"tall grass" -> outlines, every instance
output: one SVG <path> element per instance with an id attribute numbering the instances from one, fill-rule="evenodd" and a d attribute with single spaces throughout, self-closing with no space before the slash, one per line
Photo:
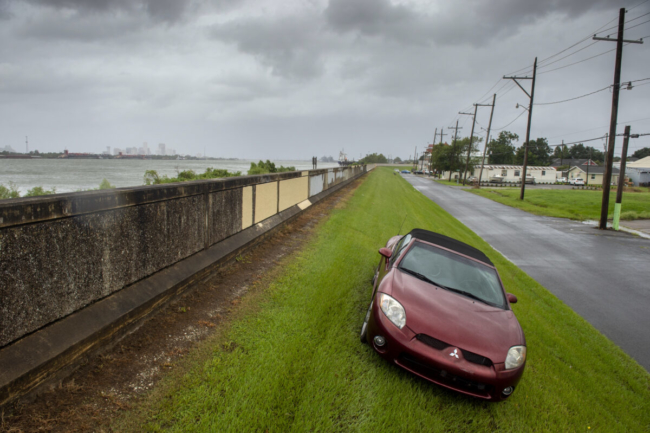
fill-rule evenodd
<path id="1" fill-rule="evenodd" d="M 389 169 L 378 169 L 369 175 L 346 205 L 333 210 L 306 248 L 283 262 L 284 268 L 264 292 L 247 296 L 242 303 L 245 314 L 200 347 L 193 361 L 185 366 L 185 374 L 170 377 L 139 407 L 125 416 L 115 426 L 117 430 L 199 432 L 225 431 L 294 432 L 316 431 L 331 432 L 361 431 L 365 432 L 600 431 L 646 431 L 650 426 L 650 392 L 648 388 L 648 373 L 573 311 L 470 231 Z M 358 333 L 371 293 L 370 280 L 379 258 L 377 250 L 398 231 L 403 221 L 402 234 L 417 226 L 455 237 L 484 251 L 498 267 L 507 290 L 520 298 L 514 308 L 527 337 L 528 359 L 525 374 L 512 398 L 496 405 L 457 394 L 434 385 L 385 362 L 367 346 L 359 344 Z"/>

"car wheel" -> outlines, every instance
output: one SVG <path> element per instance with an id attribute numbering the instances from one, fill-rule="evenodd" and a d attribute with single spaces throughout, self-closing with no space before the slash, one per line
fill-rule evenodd
<path id="1" fill-rule="evenodd" d="M 361 343 L 366 344 L 367 342 L 367 327 L 370 314 L 372 306 L 372 302 L 371 302 L 366 315 L 363 323 L 362 326 L 360 334 L 360 339 Z"/>

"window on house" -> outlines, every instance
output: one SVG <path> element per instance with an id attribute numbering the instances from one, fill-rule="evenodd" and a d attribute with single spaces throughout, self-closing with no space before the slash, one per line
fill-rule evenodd
<path id="1" fill-rule="evenodd" d="M 541 173 L 542 176 L 545 176 L 546 175 L 546 171 L 544 169 Z"/>
<path id="2" fill-rule="evenodd" d="M 503 177 L 507 176 L 507 170 L 502 170 L 501 172 L 501 176 L 505 176 Z"/>
<path id="3" fill-rule="evenodd" d="M 595 174 L 592 174 L 591 177 L 592 180 L 596 179 L 595 178 Z"/>
<path id="4" fill-rule="evenodd" d="M 520 170 L 515 170 L 514 174 L 515 178 L 516 176 L 520 176 Z"/>

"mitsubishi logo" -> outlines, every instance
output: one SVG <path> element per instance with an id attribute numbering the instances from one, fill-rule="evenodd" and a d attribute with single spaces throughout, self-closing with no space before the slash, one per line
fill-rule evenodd
<path id="1" fill-rule="evenodd" d="M 451 353 L 449 355 L 458 359 L 459 358 L 458 353 L 458 349 L 453 349 L 455 350 Z"/>

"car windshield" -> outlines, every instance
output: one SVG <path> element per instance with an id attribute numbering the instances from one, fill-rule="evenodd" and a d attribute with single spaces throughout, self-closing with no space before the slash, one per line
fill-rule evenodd
<path id="1" fill-rule="evenodd" d="M 429 282 L 444 289 L 450 290 L 499 308 L 505 308 L 505 300 L 502 287 L 499 279 L 496 270 L 474 261 L 442 249 L 417 241 L 400 262 L 399 269 L 416 277 Z"/>

